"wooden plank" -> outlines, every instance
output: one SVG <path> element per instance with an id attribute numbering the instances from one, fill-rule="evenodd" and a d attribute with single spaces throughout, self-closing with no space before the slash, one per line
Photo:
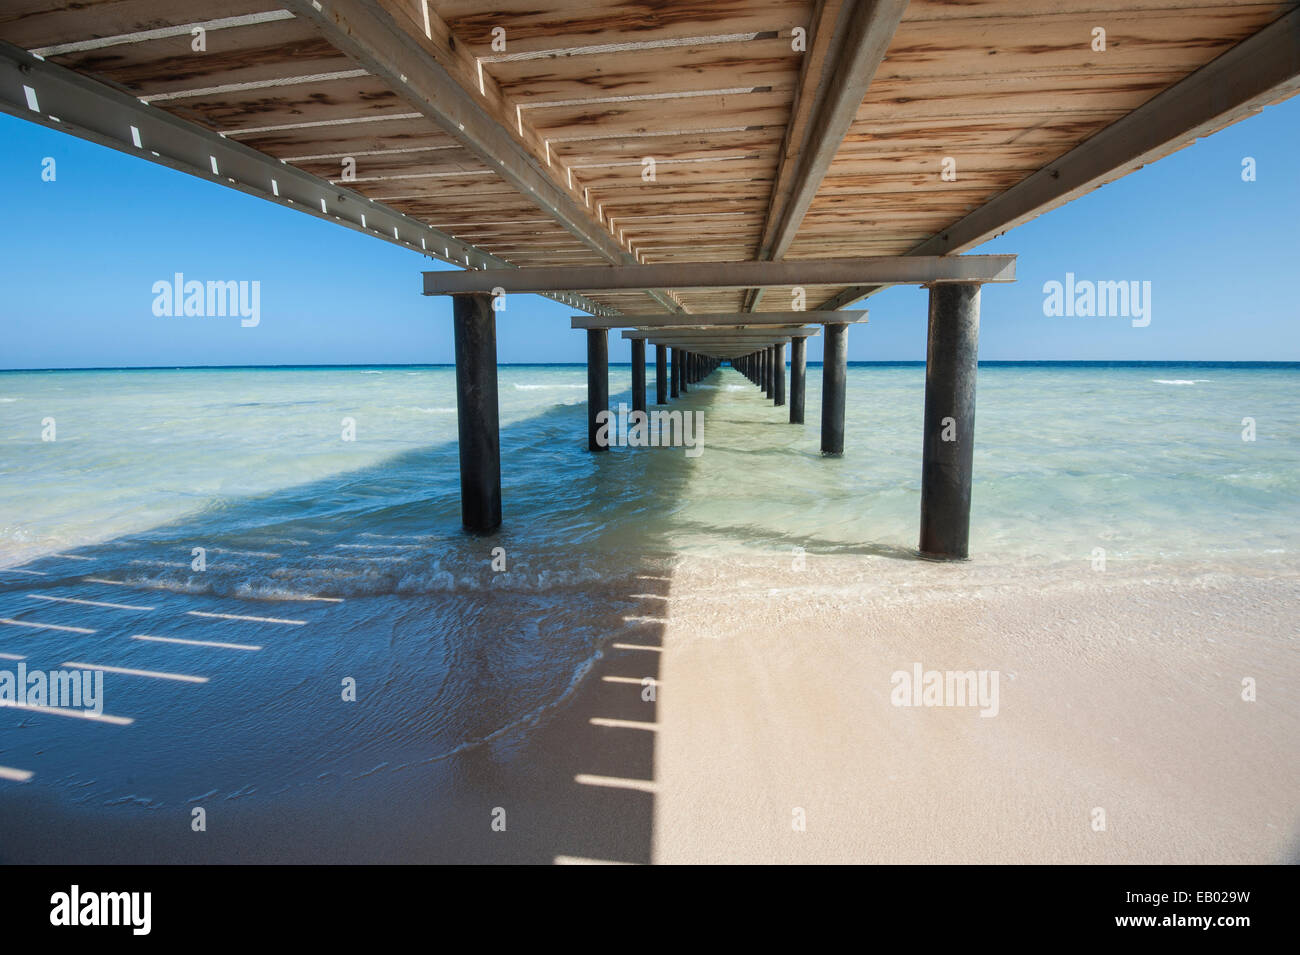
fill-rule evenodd
<path id="1" fill-rule="evenodd" d="M 728 241 L 723 242 L 691 243 L 688 237 L 663 237 L 632 239 L 632 244 L 643 253 L 691 252 L 712 255 L 720 261 L 733 261 L 744 256 L 739 253 L 752 247 L 755 240 L 735 239 L 728 237 Z"/>
<path id="2" fill-rule="evenodd" d="M 765 201 L 771 180 L 755 178 L 742 178 L 734 180 L 718 180 L 692 184 L 660 183 L 640 183 L 617 187 L 608 185 L 598 193 L 593 191 L 593 202 L 600 201 L 607 216 L 617 214 L 616 209 L 621 201 L 633 202 L 639 206 L 650 204 L 678 204 L 684 201 L 723 201 L 760 203 Z"/>
<path id="3" fill-rule="evenodd" d="M 423 174 L 428 175 L 474 173 L 486 173 L 496 177 L 495 172 L 466 150 L 457 147 L 372 155 L 358 154 L 311 160 L 298 160 L 294 165 L 324 178 L 337 179 L 343 174 L 345 158 L 352 160 L 351 166 L 357 179 L 363 181 L 379 178 L 404 177 Z"/>
<path id="4" fill-rule="evenodd" d="M 998 171 L 967 170 L 961 163 L 965 156 L 958 155 L 957 178 L 952 181 L 943 180 L 938 162 L 929 163 L 931 168 L 921 171 L 828 176 L 823 182 L 818 200 L 839 198 L 852 199 L 867 196 L 885 197 L 894 202 L 903 201 L 918 204 L 938 199 L 956 201 L 958 197 L 978 200 L 989 197 L 1023 178 L 1024 172 L 1015 168 Z"/>
<path id="5" fill-rule="evenodd" d="M 0 11 L 0 38 L 24 49 L 37 49 L 70 41 L 126 35 L 153 29 L 278 10 L 280 5 L 272 0 L 223 0 L 218 11 L 205 0 L 6 0 Z"/>
<path id="6" fill-rule="evenodd" d="M 1061 13 L 1062 0 L 961 0 L 960 4 L 948 0 L 910 0 L 907 21 L 976 20 L 995 17 L 1036 18 Z M 1175 8 L 1191 13 L 1200 9 L 1228 5 L 1247 11 L 1257 7 L 1271 7 L 1280 14 L 1287 4 L 1263 3 L 1258 0 L 1240 0 L 1226 4 L 1223 0 L 1084 0 L 1079 7 L 1096 14 L 1154 11 Z"/>
<path id="7" fill-rule="evenodd" d="M 1133 110 L 1181 78 L 1183 74 L 1166 72 L 1091 76 L 1085 74 L 1053 76 L 996 75 L 974 78 L 940 78 L 911 81 L 883 80 L 871 88 L 857 114 L 857 122 L 867 129 L 878 120 L 971 118 L 977 116 L 1004 117 L 1017 114 L 1072 113 L 1082 110 L 1107 110 L 1121 113 Z"/>
<path id="8" fill-rule="evenodd" d="M 1196 9 L 1097 12 L 1089 9 L 1056 12 L 1029 17 L 1020 14 L 979 19 L 911 20 L 900 26 L 878 79 L 909 81 L 942 77 L 1018 74 L 1076 73 L 1080 74 L 1190 72 L 1277 18 L 1276 7 L 1219 6 Z M 1106 29 L 1105 51 L 1092 50 L 1092 28 Z"/>
<path id="9" fill-rule="evenodd" d="M 781 129 L 775 125 L 728 130 L 724 132 L 690 132 L 670 135 L 610 136 L 566 140 L 550 139 L 552 153 L 578 174 L 592 164 L 619 162 L 639 162 L 645 155 L 687 159 L 722 154 L 756 154 L 775 158 L 781 139 Z"/>
<path id="10" fill-rule="evenodd" d="M 1078 141 L 1048 145 L 1011 145 L 979 147 L 948 144 L 927 148 L 923 144 L 904 150 L 894 148 L 884 151 L 844 156 L 833 165 L 826 181 L 867 176 L 933 175 L 936 179 L 943 170 L 944 159 L 953 158 L 958 178 L 968 173 L 995 172 L 1015 172 L 1024 175 L 1039 168 L 1073 148 Z"/>
<path id="11" fill-rule="evenodd" d="M 625 165 L 584 169 L 573 174 L 585 187 L 595 191 L 610 188 L 647 188 L 670 189 L 686 185 L 734 181 L 739 179 L 760 180 L 770 183 L 774 163 L 772 157 L 758 157 L 751 155 L 738 155 L 733 158 L 714 158 L 697 161 L 686 161 L 665 157 L 655 157 L 655 177 L 653 181 L 643 179 L 643 164 L 639 161 Z"/>
<path id="12" fill-rule="evenodd" d="M 621 51 L 589 56 L 566 56 L 500 62 L 488 61 L 483 65 L 495 77 L 505 93 L 522 105 L 551 100 L 567 100 L 607 95 L 683 92 L 719 86 L 793 88 L 801 56 L 793 50 L 789 37 L 757 38 L 726 43 L 662 49 Z"/>
<path id="13" fill-rule="evenodd" d="M 518 216 L 532 210 L 521 204 L 521 198 L 513 193 L 479 196 L 464 196 L 459 199 L 424 197 L 413 199 L 386 199 L 388 203 L 414 216 L 430 223 L 463 220 L 468 216 L 487 218 L 494 217 L 502 218 Z"/>
<path id="14" fill-rule="evenodd" d="M 306 122 L 319 122 L 360 117 L 377 117 L 409 113 L 410 106 L 371 76 L 355 78 L 238 93 L 226 93 L 158 103 L 157 107 L 216 131 L 227 133 Z"/>
<path id="15" fill-rule="evenodd" d="M 725 126 L 763 126 L 784 124 L 788 115 L 789 91 L 702 96 L 679 101 L 669 100 L 641 101 L 593 106 L 547 107 L 525 110 L 526 118 L 545 139 L 579 137 L 597 130 L 603 135 L 617 136 L 648 132 L 681 132 Z"/>
<path id="16" fill-rule="evenodd" d="M 287 76 L 322 74 L 355 68 L 352 62 L 299 20 L 291 19 L 216 31 L 206 37 L 206 52 L 194 52 L 190 34 L 180 36 L 46 57 L 49 61 L 120 85 L 142 96 L 222 85 L 272 80 Z"/>
<path id="17" fill-rule="evenodd" d="M 460 144 L 429 124 L 426 118 L 417 114 L 410 118 L 372 118 L 367 121 L 347 124 L 336 124 L 267 132 L 231 134 L 246 144 L 286 161 L 298 161 L 298 157 L 325 156 L 335 158 L 346 155 L 365 156 L 377 151 L 417 148 L 463 148 Z"/>
<path id="18" fill-rule="evenodd" d="M 352 184 L 362 194 L 375 196 L 384 195 L 417 201 L 428 200 L 466 205 L 475 203 L 478 199 L 497 196 L 509 197 L 511 201 L 518 203 L 520 198 L 512 185 L 493 173 L 488 177 L 476 175 L 469 177 L 449 177 L 374 181 L 361 179 Z"/>
<path id="19" fill-rule="evenodd" d="M 882 152 L 905 153 L 936 152 L 946 148 L 989 149 L 1009 145 L 1032 146 L 1058 146 L 1064 143 L 1073 146 L 1115 120 L 1120 114 L 1113 110 L 1100 111 L 1079 111 L 1064 115 L 1057 113 L 1019 113 L 1014 118 L 998 116 L 953 117 L 938 123 L 932 120 L 884 121 L 868 125 L 855 123 L 845 138 L 831 170 L 841 162 Z"/>
<path id="20" fill-rule="evenodd" d="M 603 0 L 599 4 L 584 0 L 549 0 L 543 5 L 530 0 L 494 0 L 488 5 L 479 0 L 431 0 L 431 6 L 476 56 L 491 56 L 492 27 L 505 27 L 508 53 L 557 50 L 616 41 L 654 42 L 691 37 L 772 31 L 788 37 L 793 26 L 807 26 L 811 4 L 779 0 L 677 0 L 669 4 L 658 0 Z"/>

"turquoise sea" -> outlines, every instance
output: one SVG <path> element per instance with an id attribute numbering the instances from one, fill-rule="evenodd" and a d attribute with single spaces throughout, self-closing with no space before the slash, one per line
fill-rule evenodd
<path id="1" fill-rule="evenodd" d="M 108 673 L 104 712 L 133 720 L 126 730 L 16 712 L 0 716 L 0 765 L 34 771 L 30 787 L 65 805 L 159 813 L 199 800 L 249 802 L 358 780 L 401 791 L 405 772 L 450 764 L 458 754 L 483 747 L 507 753 L 573 691 L 607 642 L 642 615 L 647 581 L 669 581 L 679 558 L 788 562 L 796 551 L 856 557 L 905 572 L 917 539 L 924 367 L 860 364 L 849 367 L 845 456 L 827 460 L 819 454 L 820 367 L 808 368 L 807 425 L 794 426 L 741 375 L 725 367 L 694 387 L 678 406 L 703 413 L 703 454 L 690 458 L 681 448 L 586 450 L 584 366 L 502 366 L 499 372 L 505 526 L 491 539 L 460 532 L 453 369 L 447 366 L 0 372 L 0 659 L 53 668 L 69 661 L 204 678 L 203 684 Z M 1089 562 L 1098 547 L 1114 562 L 1258 560 L 1300 552 L 1300 365 L 982 365 L 979 376 L 971 569 Z M 628 366 L 611 366 L 611 403 L 630 402 Z M 343 680 L 356 680 L 358 704 L 338 705 Z"/>
<path id="2" fill-rule="evenodd" d="M 343 536 L 367 533 L 443 542 L 413 566 L 380 564 L 391 579 L 400 566 L 410 586 L 438 586 L 428 559 L 454 575 L 459 536 L 454 373 L 450 367 L 8 372 L 0 375 L 0 567 L 78 546 L 107 545 L 118 551 L 173 533 L 237 538 L 253 550 L 277 550 L 292 526 Z M 637 549 L 647 536 L 671 536 L 673 549 L 771 548 L 801 538 L 813 547 L 908 549 L 916 543 L 924 366 L 854 364 L 849 370 L 845 457 L 821 459 L 819 448 L 820 368 L 809 368 L 806 426 L 793 426 L 742 377 L 726 368 L 694 388 L 681 407 L 704 412 L 704 454 L 690 459 L 677 449 L 623 449 L 594 458 L 585 451 L 585 370 L 584 366 L 503 366 L 500 371 L 505 526 L 502 538 L 537 577 Z M 1120 557 L 1200 556 L 1294 548 L 1298 539 L 1293 520 L 1300 483 L 1300 365 L 982 365 L 979 382 L 972 550 L 1006 559 L 1060 560 L 1104 546 Z M 611 406 L 630 401 L 629 368 L 611 366 Z M 252 562 L 240 583 L 257 589 L 265 569 Z M 312 585 L 347 589 L 345 580 L 313 573 Z M 41 441 L 45 419 L 54 419 L 56 441 Z M 344 419 L 355 421 L 355 440 L 343 440 Z M 1254 421 L 1254 441 L 1242 440 L 1247 418 Z"/>

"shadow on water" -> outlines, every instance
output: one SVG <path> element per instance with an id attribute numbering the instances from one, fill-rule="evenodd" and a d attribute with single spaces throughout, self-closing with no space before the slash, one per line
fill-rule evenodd
<path id="1" fill-rule="evenodd" d="M 130 723 L 78 719 L 26 708 L 0 711 L 0 765 L 34 773 L 29 782 L 0 781 L 0 862 L 457 862 L 650 861 L 653 845 L 656 697 L 673 564 L 672 513 L 695 463 L 678 449 L 585 451 L 585 405 L 558 406 L 501 430 L 505 527 L 486 540 L 460 532 L 456 442 L 399 454 L 377 465 L 259 497 L 239 499 L 148 531 L 0 571 L 0 668 L 56 669 L 75 662 L 135 671 L 105 674 L 104 715 Z M 718 392 L 700 388 L 674 405 L 694 409 L 712 404 Z M 207 568 L 194 570 L 195 547 L 203 547 Z M 354 679 L 356 701 L 342 699 Z"/>

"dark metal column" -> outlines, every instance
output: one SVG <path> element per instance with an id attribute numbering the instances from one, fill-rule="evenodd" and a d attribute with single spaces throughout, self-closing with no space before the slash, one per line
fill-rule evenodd
<path id="1" fill-rule="evenodd" d="M 466 530 L 476 533 L 490 533 L 500 526 L 502 520 L 495 314 L 492 308 L 492 296 L 486 293 L 452 296 L 457 389 L 458 441 L 460 467 L 462 522 Z"/>
<path id="2" fill-rule="evenodd" d="M 587 335 L 588 410 L 589 450 L 595 452 L 608 450 L 607 445 L 599 442 L 597 438 L 600 427 L 597 417 L 601 411 L 608 411 L 609 400 L 608 393 L 608 340 L 607 331 L 603 329 L 588 329 Z M 605 434 L 609 435 L 612 429 L 607 426 Z"/>
<path id="3" fill-rule="evenodd" d="M 847 324 L 836 324 L 824 325 L 825 337 L 823 369 L 821 436 L 821 452 L 828 455 L 839 455 L 843 454 L 847 352 Z"/>
<path id="4" fill-rule="evenodd" d="M 632 339 L 631 344 L 632 378 L 632 411 L 646 411 L 646 374 L 645 343 L 644 339 Z"/>
<path id="5" fill-rule="evenodd" d="M 784 343 L 778 343 L 773 347 L 775 378 L 775 397 L 774 402 L 776 406 L 784 406 L 786 402 L 785 359 L 784 355 L 785 347 Z"/>
<path id="6" fill-rule="evenodd" d="M 667 347 L 656 343 L 655 348 L 656 372 L 656 404 L 662 405 L 667 403 Z"/>
<path id="7" fill-rule="evenodd" d="M 680 375 L 679 389 L 681 394 L 686 394 L 689 392 L 690 376 L 690 360 L 691 356 L 689 352 L 679 351 L 678 354 L 681 358 L 682 368 Z"/>
<path id="8" fill-rule="evenodd" d="M 671 398 L 678 398 L 680 394 L 681 364 L 681 354 L 680 350 L 676 348 L 671 348 L 671 373 L 670 377 L 671 383 Z"/>
<path id="9" fill-rule="evenodd" d="M 930 286 L 921 498 L 920 552 L 933 559 L 958 560 L 968 557 L 974 425 L 978 352 L 980 286 L 976 284 L 944 284 Z"/>
<path id="10" fill-rule="evenodd" d="M 804 424 L 806 369 L 806 339 L 802 337 L 792 338 L 791 349 L 789 422 Z"/>

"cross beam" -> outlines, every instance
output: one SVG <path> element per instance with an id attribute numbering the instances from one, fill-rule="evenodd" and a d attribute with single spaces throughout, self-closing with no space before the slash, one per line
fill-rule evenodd
<path id="1" fill-rule="evenodd" d="M 606 316 L 572 316 L 571 327 L 575 329 L 664 328 L 759 328 L 771 326 L 836 323 L 866 323 L 868 319 L 866 310 L 856 311 L 833 311 L 705 313 L 641 314 Z"/>
<path id="2" fill-rule="evenodd" d="M 770 262 L 756 261 L 527 268 L 468 272 L 424 272 L 424 295 L 491 293 L 498 289 L 508 293 L 539 293 L 559 291 L 606 291 L 660 289 L 698 289 L 867 284 L 1004 283 L 1015 281 L 1015 255 L 967 255 L 963 256 L 882 256 Z"/>
<path id="3" fill-rule="evenodd" d="M 626 330 L 622 332 L 622 338 L 629 340 L 655 340 L 669 337 L 680 341 L 703 340 L 714 340 L 769 339 L 797 337 L 814 337 L 820 332 L 817 326 L 807 327 L 793 326 L 768 329 L 740 330 L 735 331 L 712 329 L 674 329 L 656 330 L 646 329 Z"/>

